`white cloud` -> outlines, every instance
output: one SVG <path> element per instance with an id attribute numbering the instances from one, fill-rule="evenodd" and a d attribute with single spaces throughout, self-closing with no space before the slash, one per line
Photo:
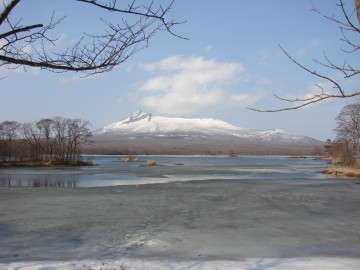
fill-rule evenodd
<path id="1" fill-rule="evenodd" d="M 336 94 L 340 94 L 336 92 L 334 88 L 334 84 L 328 81 L 322 81 L 324 82 L 320 82 L 309 87 L 307 93 L 305 94 L 305 98 L 309 98 L 313 97 L 317 95 L 324 94 L 331 94 L 329 95 Z"/>
<path id="2" fill-rule="evenodd" d="M 59 79 L 59 82 L 63 84 L 68 84 L 79 80 L 82 78 L 79 76 L 74 75 L 76 76 L 69 76 L 63 77 Z"/>
<path id="3" fill-rule="evenodd" d="M 304 56 L 320 46 L 321 45 L 321 41 L 319 39 L 315 39 L 310 41 L 309 41 L 302 46 L 302 48 L 298 50 L 297 55 L 299 57 L 304 57 Z"/>
<path id="4" fill-rule="evenodd" d="M 57 45 L 59 45 L 65 40 L 66 36 L 66 34 L 64 33 L 59 34 L 58 36 L 53 43 L 54 43 L 55 47 Z"/>
<path id="5" fill-rule="evenodd" d="M 251 106 L 253 104 L 257 101 L 261 99 L 264 95 L 265 94 L 261 94 L 253 95 L 249 93 L 242 93 L 244 94 L 232 95 L 231 94 L 231 98 L 234 102 L 243 104 L 247 106 Z"/>
<path id="6" fill-rule="evenodd" d="M 244 100 L 234 98 L 234 96 L 227 88 L 240 81 L 244 78 L 245 69 L 241 63 L 225 62 L 220 62 L 199 57 L 193 57 L 173 56 L 154 63 L 142 64 L 141 68 L 150 72 L 160 71 L 161 75 L 152 78 L 142 84 L 138 89 L 145 95 L 140 98 L 140 104 L 156 112 L 178 114 L 192 113 L 203 109 L 226 106 L 235 102 L 240 102 L 244 104 Z M 246 94 L 249 100 L 254 100 L 251 94 Z"/>
<path id="7" fill-rule="evenodd" d="M 206 52 L 210 52 L 213 48 L 213 45 L 209 45 L 204 48 Z"/>
<path id="8" fill-rule="evenodd" d="M 321 81 L 323 82 L 314 83 L 310 85 L 304 90 L 294 90 L 290 92 L 289 92 L 285 95 L 278 94 L 279 97 L 288 100 L 292 102 L 284 105 L 286 105 L 297 106 L 306 103 L 306 101 L 315 100 L 317 96 L 321 96 L 322 94 L 329 95 L 340 94 L 334 89 L 334 85 L 331 82 L 327 81 Z M 312 103 L 304 107 L 304 109 L 307 109 L 312 108 L 315 106 L 321 105 L 327 102 L 331 101 L 331 99 L 326 99 L 319 102 Z"/>
<path id="9" fill-rule="evenodd" d="M 40 68 L 33 67 L 27 66 L 18 66 L 10 64 L 5 66 L 0 66 L 0 79 L 3 78 L 5 78 L 9 76 L 17 76 L 23 74 L 29 74 L 35 76 L 39 75 L 40 73 Z"/>
<path id="10" fill-rule="evenodd" d="M 127 72 L 131 72 L 133 70 L 134 66 L 134 65 L 135 64 L 131 63 L 127 65 L 126 70 Z"/>
<path id="11" fill-rule="evenodd" d="M 106 73 L 100 73 L 92 74 L 91 76 L 87 76 L 81 73 L 76 73 L 69 71 L 71 72 L 65 73 L 65 76 L 60 78 L 59 81 L 59 82 L 63 84 L 67 84 L 74 83 L 79 81 L 92 80 L 97 79 L 97 78 L 106 76 Z"/>

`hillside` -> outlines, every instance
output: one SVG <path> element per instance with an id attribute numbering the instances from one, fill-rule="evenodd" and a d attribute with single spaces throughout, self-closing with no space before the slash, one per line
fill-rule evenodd
<path id="1" fill-rule="evenodd" d="M 111 124 L 93 132 L 94 145 L 90 150 L 95 153 L 112 154 L 227 154 L 231 152 L 239 154 L 273 154 L 300 155 L 311 154 L 315 147 L 320 147 L 322 142 L 306 136 L 292 135 L 285 131 L 279 129 L 265 130 L 252 130 L 241 128 L 220 120 L 208 118 L 198 118 L 194 119 L 184 118 L 174 118 L 159 116 L 155 116 L 150 113 L 145 113 L 141 111 L 137 111 L 131 116 L 121 121 Z"/>

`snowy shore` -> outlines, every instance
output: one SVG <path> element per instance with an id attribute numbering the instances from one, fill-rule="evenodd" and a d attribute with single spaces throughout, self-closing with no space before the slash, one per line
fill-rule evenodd
<path id="1" fill-rule="evenodd" d="M 296 270 L 304 269 L 309 270 L 313 269 L 320 270 L 355 270 L 360 268 L 360 259 L 328 258 L 306 258 L 286 259 L 275 258 L 271 259 L 248 259 L 240 261 L 198 261 L 176 262 L 163 260 L 159 261 L 143 260 L 132 260 L 128 259 L 113 261 L 96 261 L 50 262 L 25 262 L 6 264 L 0 264 L 0 269 L 5 270 L 42 270 L 46 269 L 63 270 L 151 270 L 236 270 Z"/>

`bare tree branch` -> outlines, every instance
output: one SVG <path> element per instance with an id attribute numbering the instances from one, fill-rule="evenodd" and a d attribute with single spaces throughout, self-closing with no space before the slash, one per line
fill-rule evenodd
<path id="1" fill-rule="evenodd" d="M 3 11 L 0 15 L 0 27 L 1 25 L 8 17 L 10 13 L 20 1 L 21 0 L 12 0 L 6 7 L 5 5 L 5 9 Z"/>
<path id="2" fill-rule="evenodd" d="M 343 92 L 342 88 L 339 83 L 338 83 L 330 77 L 323 75 L 320 74 L 314 70 L 311 70 L 298 62 L 279 44 L 279 46 L 280 48 L 289 59 L 298 66 L 307 72 L 315 76 L 328 81 L 332 83 L 334 86 L 334 88 L 338 89 L 341 94 L 342 97 L 345 97 L 344 90 Z"/>
<path id="3" fill-rule="evenodd" d="M 277 112 L 293 110 L 299 109 L 315 103 L 323 101 L 328 99 L 341 98 L 349 98 L 353 97 L 358 96 L 360 95 L 360 92 L 355 92 L 355 93 L 343 95 L 328 94 L 324 94 L 314 95 L 313 97 L 305 98 L 298 98 L 290 99 L 282 98 L 276 95 L 274 95 L 274 97 L 282 101 L 288 102 L 293 104 L 296 103 L 301 103 L 298 105 L 294 105 L 287 107 L 283 107 L 279 109 L 265 109 L 247 108 L 253 111 L 260 112 Z"/>
<path id="4" fill-rule="evenodd" d="M 306 72 L 322 80 L 324 80 L 330 83 L 335 91 L 325 92 L 324 89 L 317 85 L 321 90 L 319 94 L 315 94 L 309 97 L 288 99 L 274 95 L 279 100 L 292 104 L 292 105 L 284 108 L 276 109 L 268 109 L 248 108 L 251 110 L 259 112 L 277 112 L 290 110 L 294 110 L 316 103 L 329 99 L 346 98 L 351 98 L 360 95 L 360 89 L 354 90 L 349 93 L 347 93 L 339 81 L 332 76 L 334 75 L 326 75 L 310 68 L 302 64 L 292 56 L 279 44 L 279 46 L 283 53 L 297 66 Z M 360 35 L 360 28 L 356 26 L 357 22 L 360 22 L 360 0 L 355 0 L 358 19 L 355 23 L 350 15 L 352 13 L 347 9 L 345 8 L 345 4 L 343 0 L 339 0 L 337 6 L 341 9 L 344 19 L 342 20 L 337 18 L 333 15 L 331 16 L 324 14 L 316 8 L 312 10 L 328 20 L 337 24 L 341 32 L 341 36 L 340 40 L 352 49 L 348 50 L 342 49 L 343 52 L 349 55 L 360 51 L 360 45 L 354 35 Z M 340 72 L 344 79 L 352 78 L 360 74 L 360 67 L 349 64 L 345 57 L 343 64 L 336 64 L 324 51 L 324 57 L 325 61 L 314 60 L 315 63 L 322 67 Z"/>
<path id="5" fill-rule="evenodd" d="M 39 23 L 28 25 L 22 25 L 21 20 L 16 23 L 12 23 L 11 15 L 21 0 L 13 0 L 5 5 L 0 17 L 0 26 L 6 25 L 9 30 L 2 32 L 0 27 L 0 66 L 22 67 L 31 66 L 56 72 L 75 71 L 90 75 L 109 71 L 124 62 L 132 55 L 143 48 L 147 47 L 151 38 L 159 31 L 164 31 L 179 38 L 184 38 L 173 33 L 173 27 L 184 22 L 167 19 L 174 3 L 174 0 L 162 7 L 161 0 L 151 0 L 147 6 L 140 0 L 127 0 L 128 4 L 124 1 L 110 0 L 72 0 L 85 4 L 90 5 L 106 13 L 113 13 L 119 16 L 116 23 L 109 21 L 101 20 L 104 24 L 104 31 L 99 34 L 84 34 L 74 45 L 62 51 L 57 50 L 56 42 L 60 37 L 51 38 L 51 34 L 57 25 L 66 18 L 56 19 L 54 12 L 48 24 Z M 124 16 L 132 16 L 128 21 Z M 50 45 L 54 50 L 49 49 Z"/>
<path id="6" fill-rule="evenodd" d="M 29 31 L 33 29 L 43 27 L 43 24 L 35 24 L 37 25 L 25 26 L 27 27 L 18 28 L 8 32 L 1 34 L 0 35 L 0 39 L 6 38 L 8 36 L 14 35 L 18 33 L 23 32 Z"/>

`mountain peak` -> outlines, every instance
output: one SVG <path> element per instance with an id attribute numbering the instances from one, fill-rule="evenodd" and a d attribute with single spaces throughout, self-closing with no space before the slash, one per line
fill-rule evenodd
<path id="1" fill-rule="evenodd" d="M 181 138 L 186 140 L 199 138 L 206 139 L 210 138 L 220 140 L 246 140 L 254 142 L 290 143 L 311 143 L 316 144 L 320 142 L 305 136 L 297 136 L 280 129 L 262 130 L 249 130 L 235 126 L 221 120 L 209 118 L 179 118 L 158 116 L 138 110 L 129 117 L 121 121 L 113 123 L 105 127 L 94 132 L 95 135 L 102 135 L 109 138 L 113 137 L 132 138 L 168 138 L 177 139 Z"/>
<path id="2" fill-rule="evenodd" d="M 149 115 L 148 113 L 144 113 L 140 108 L 139 110 L 135 111 L 132 116 L 132 118 L 136 119 L 137 118 L 143 117 L 144 116 Z"/>
<path id="3" fill-rule="evenodd" d="M 128 124 L 136 122 L 147 118 L 149 122 L 150 120 L 151 122 L 152 114 L 150 113 L 145 113 L 140 109 L 135 112 L 134 112 L 132 116 L 129 117 L 122 121 L 121 122 L 121 123 L 126 124 Z"/>

